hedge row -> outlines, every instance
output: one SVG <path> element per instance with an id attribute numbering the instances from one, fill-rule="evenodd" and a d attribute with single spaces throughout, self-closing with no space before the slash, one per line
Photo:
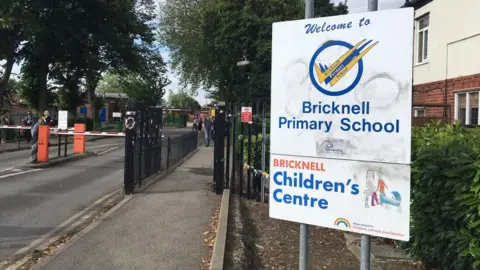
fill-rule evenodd
<path id="1" fill-rule="evenodd" d="M 453 125 L 441 127 L 437 124 L 433 124 L 413 130 L 412 145 L 411 237 L 410 242 L 401 245 L 411 256 L 422 259 L 426 264 L 435 266 L 439 269 L 480 269 L 480 141 L 480 129 L 468 129 Z"/>

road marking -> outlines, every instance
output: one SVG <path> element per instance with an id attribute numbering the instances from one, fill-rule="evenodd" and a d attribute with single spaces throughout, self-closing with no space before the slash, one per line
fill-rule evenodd
<path id="1" fill-rule="evenodd" d="M 23 171 L 17 172 L 9 174 L 3 175 L 0 176 L 0 179 L 7 178 L 7 177 L 19 175 L 31 172 L 33 172 L 43 170 L 41 169 L 31 169 L 33 170 Z"/>
<path id="2" fill-rule="evenodd" d="M 101 155 L 114 150 L 118 148 L 119 147 L 114 147 L 110 148 L 106 150 L 100 152 L 96 152 L 97 155 Z"/>
<path id="3" fill-rule="evenodd" d="M 8 168 L 0 169 L 0 172 L 9 171 L 7 170 L 11 170 L 14 168 L 12 167 Z"/>
<path id="4" fill-rule="evenodd" d="M 32 249 L 44 242 L 48 239 L 54 237 L 54 233 L 55 234 L 62 229 L 67 227 L 67 225 L 71 223 L 78 218 L 91 210 L 97 206 L 110 197 L 115 195 L 116 193 L 121 192 L 122 189 L 118 189 L 102 197 L 93 203 L 93 204 L 81 211 L 80 211 L 65 221 L 61 224 L 45 234 L 33 241 L 28 245 L 20 249 L 10 256 L 7 260 L 0 262 L 0 266 L 7 264 L 15 257 L 22 254 L 27 252 Z M 26 261 L 23 261 L 29 257 L 28 257 L 24 258 L 8 268 L 9 269 L 15 269 Z"/>

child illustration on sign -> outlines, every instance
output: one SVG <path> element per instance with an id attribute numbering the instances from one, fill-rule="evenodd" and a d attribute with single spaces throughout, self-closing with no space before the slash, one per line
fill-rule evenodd
<path id="1" fill-rule="evenodd" d="M 401 212 L 400 206 L 401 200 L 401 194 L 397 191 L 393 191 L 389 194 L 387 193 L 388 187 L 382 175 L 382 171 L 380 170 L 377 171 L 378 178 L 377 181 L 377 185 L 374 184 L 375 180 L 375 172 L 372 170 L 367 170 L 366 177 L 366 186 L 367 188 L 364 192 L 365 197 L 364 198 L 365 208 L 375 207 L 375 206 L 379 205 L 383 207 L 388 210 L 392 206 L 396 206 L 397 210 Z"/>

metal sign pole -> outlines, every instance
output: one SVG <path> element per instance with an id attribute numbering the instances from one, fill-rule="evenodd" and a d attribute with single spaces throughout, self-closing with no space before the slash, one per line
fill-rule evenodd
<path id="1" fill-rule="evenodd" d="M 265 103 L 262 103 L 262 150 L 261 165 L 261 169 L 262 173 L 265 172 L 266 166 L 266 122 Z M 262 174 L 261 179 L 261 202 L 264 203 L 265 201 L 265 178 Z"/>
<path id="2" fill-rule="evenodd" d="M 360 237 L 360 246 L 361 250 L 360 261 L 360 269 L 363 270 L 370 270 L 370 264 L 371 260 L 370 256 L 371 252 L 371 237 L 368 235 L 363 235 L 363 233 Z M 368 0 L 368 11 L 377 11 L 378 9 L 378 0 Z"/>
<path id="3" fill-rule="evenodd" d="M 300 224 L 299 255 L 299 269 L 302 270 L 307 270 L 308 268 L 308 234 L 309 228 L 307 224 Z M 305 0 L 305 17 L 306 19 L 315 17 L 314 16 L 314 0 Z"/>

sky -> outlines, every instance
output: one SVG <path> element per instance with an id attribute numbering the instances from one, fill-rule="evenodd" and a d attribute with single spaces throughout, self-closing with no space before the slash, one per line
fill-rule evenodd
<path id="1" fill-rule="evenodd" d="M 368 0 L 348 0 L 349 12 L 352 13 L 366 12 Z M 179 78 L 171 68 L 169 64 L 168 75 L 169 79 L 171 80 L 171 84 L 167 88 L 167 92 L 165 97 L 167 100 L 169 90 L 176 92 L 181 88 L 179 84 Z M 379 10 L 399 8 L 403 4 L 405 3 L 405 0 L 378 0 L 379 4 Z M 200 89 L 197 96 L 195 97 L 198 102 L 203 105 L 209 102 L 206 98 L 206 94 L 204 90 Z M 168 48 L 161 49 L 161 53 L 165 61 L 169 63 L 170 59 Z M 13 73 L 18 74 L 20 68 L 17 64 L 13 69 Z M 331 0 L 335 3 L 342 2 L 342 0 Z M 156 0 L 160 2 L 165 0 Z"/>

